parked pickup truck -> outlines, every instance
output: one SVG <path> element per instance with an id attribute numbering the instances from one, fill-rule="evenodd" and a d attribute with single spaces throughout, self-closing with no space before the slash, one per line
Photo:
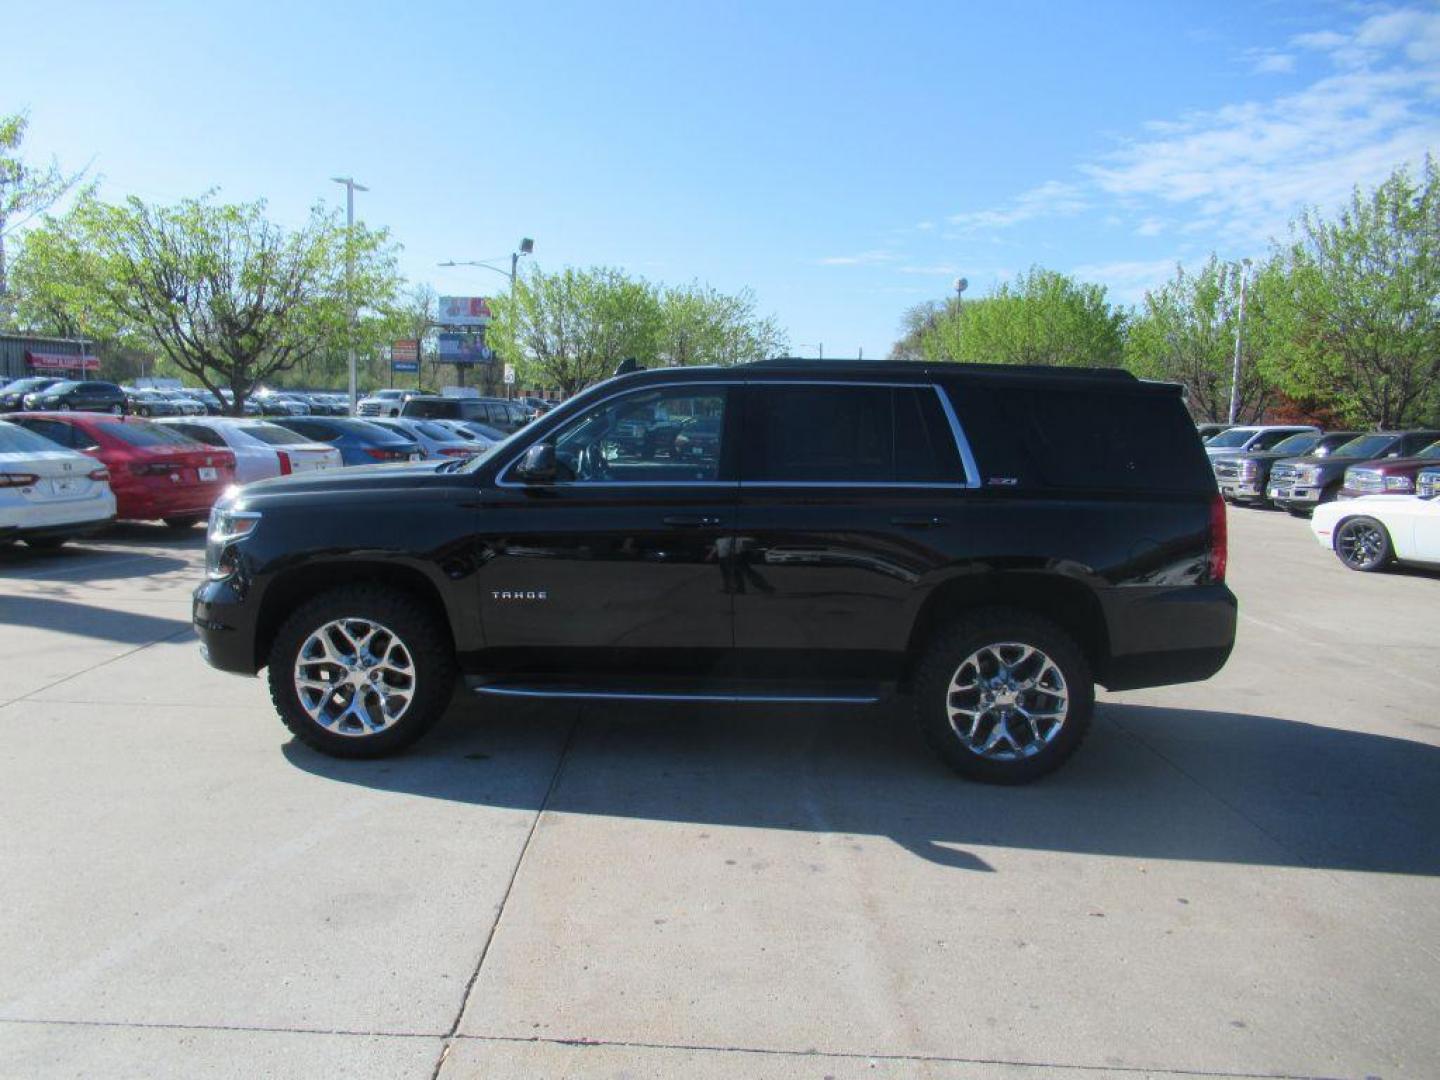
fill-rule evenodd
<path id="1" fill-rule="evenodd" d="M 192 616 L 205 655 L 216 668 L 251 675 L 265 667 L 275 708 L 295 737 L 328 754 L 362 758 L 392 753 L 421 736 L 448 708 L 456 679 L 484 698 L 858 707 L 902 693 L 935 751 L 960 774 L 997 783 L 1027 781 L 1055 769 L 1076 750 L 1091 722 L 1096 684 L 1119 690 L 1207 679 L 1224 665 L 1234 642 L 1237 602 L 1226 585 L 1226 509 L 1177 386 L 1142 382 L 1122 371 L 784 360 L 731 367 L 646 370 L 597 384 L 472 460 L 356 468 L 263 481 L 243 488 L 216 508 Z M 671 424 L 680 416 L 713 433 L 648 458 L 631 424 Z"/>
<path id="2" fill-rule="evenodd" d="M 1307 462 L 1321 460 L 1361 433 L 1352 432 L 1300 432 L 1287 437 L 1269 450 L 1255 451 L 1215 458 L 1212 463 L 1221 494 L 1228 500 L 1237 503 L 1263 504 L 1268 501 L 1267 494 L 1272 467 L 1279 461 L 1294 458 Z"/>
<path id="3" fill-rule="evenodd" d="M 1388 458 L 1356 465 L 1346 470 L 1340 499 L 1351 499 L 1369 495 L 1411 495 L 1416 493 L 1418 477 L 1422 469 L 1435 467 L 1440 460 L 1440 440 L 1422 449 L 1412 456 Z"/>
<path id="4" fill-rule="evenodd" d="M 1298 516 L 1308 516 L 1318 504 L 1336 499 L 1343 485 L 1345 472 L 1351 466 L 1376 459 L 1408 457 L 1440 438 L 1440 431 L 1410 431 L 1406 432 L 1380 432 L 1363 435 L 1336 449 L 1325 459 L 1316 461 L 1303 458 L 1287 459 L 1272 465 L 1267 495 L 1271 502 Z"/>

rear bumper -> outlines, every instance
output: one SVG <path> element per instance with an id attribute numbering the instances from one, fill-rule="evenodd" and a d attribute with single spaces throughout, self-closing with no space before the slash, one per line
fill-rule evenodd
<path id="1" fill-rule="evenodd" d="M 1110 637 L 1107 659 L 1096 680 L 1109 690 L 1124 690 L 1204 680 L 1217 673 L 1225 664 L 1234 645 L 1238 608 L 1237 600 L 1228 587 L 1223 584 L 1172 588 L 1116 588 L 1101 598 Z"/>
<path id="2" fill-rule="evenodd" d="M 118 502 L 118 517 L 123 520 L 155 520 L 165 517 L 197 514 L 206 515 L 224 492 L 227 483 L 177 486 L 171 489 L 144 487 L 125 487 L 115 491 Z"/>

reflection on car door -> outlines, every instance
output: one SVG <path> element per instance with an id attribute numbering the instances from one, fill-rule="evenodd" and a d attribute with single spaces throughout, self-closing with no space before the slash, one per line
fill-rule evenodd
<path id="1" fill-rule="evenodd" d="M 555 483 L 526 485 L 515 478 L 513 464 L 500 471 L 495 495 L 481 507 L 478 539 L 480 604 L 487 647 L 485 670 L 572 673 L 577 677 L 671 674 L 691 677 L 720 672 L 730 659 L 733 644 L 731 598 L 722 569 L 722 549 L 733 524 L 737 488 L 731 440 L 722 440 L 704 458 L 646 460 L 618 445 L 613 433 L 633 414 L 681 412 L 714 416 L 732 424 L 731 385 L 690 383 L 683 386 L 636 389 L 601 402 L 560 429 L 554 437 L 561 476 Z"/>
<path id="2" fill-rule="evenodd" d="M 741 485 L 732 579 L 738 669 L 754 678 L 805 672 L 826 679 L 880 679 L 894 676 L 895 642 L 906 640 L 919 580 L 947 560 L 940 543 L 958 527 L 966 479 L 939 389 L 929 386 L 755 382 L 746 385 L 741 443 Z"/>

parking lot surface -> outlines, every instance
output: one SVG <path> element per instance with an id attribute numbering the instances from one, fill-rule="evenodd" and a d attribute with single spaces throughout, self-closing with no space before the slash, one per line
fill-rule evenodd
<path id="1" fill-rule="evenodd" d="M 210 672 L 194 648 L 187 598 L 203 567 L 202 537 L 135 525 L 53 555 L 0 547 L 0 1076 L 524 1077 L 528 1076 L 1068 1078 L 1104 1076 L 1432 1077 L 1440 1073 L 1440 740 L 1440 574 L 1348 572 L 1287 515 L 1231 510 L 1231 583 L 1243 606 L 1236 652 L 1222 675 L 1204 684 L 1104 696 L 1090 741 L 1063 771 L 1029 788 L 991 788 L 953 779 L 892 708 L 823 711 L 456 704 L 443 725 L 411 753 L 385 762 L 335 762 L 290 741 L 260 682 Z"/>

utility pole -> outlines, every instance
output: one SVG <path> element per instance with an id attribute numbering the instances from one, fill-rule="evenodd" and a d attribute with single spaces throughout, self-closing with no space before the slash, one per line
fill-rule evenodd
<path id="1" fill-rule="evenodd" d="M 334 177 L 333 181 L 346 187 L 346 289 L 349 321 L 347 337 L 348 385 L 351 416 L 355 414 L 358 398 L 356 358 L 354 344 L 354 330 L 356 315 L 353 294 L 353 250 L 354 194 L 356 190 L 364 192 L 370 190 L 350 177 Z"/>
<path id="2" fill-rule="evenodd" d="M 1228 417 L 1228 422 L 1233 425 L 1237 420 L 1239 388 L 1241 367 L 1241 352 L 1245 311 L 1247 276 L 1252 261 L 1246 257 L 1242 262 L 1240 274 L 1240 285 L 1239 302 L 1233 360 Z"/>

